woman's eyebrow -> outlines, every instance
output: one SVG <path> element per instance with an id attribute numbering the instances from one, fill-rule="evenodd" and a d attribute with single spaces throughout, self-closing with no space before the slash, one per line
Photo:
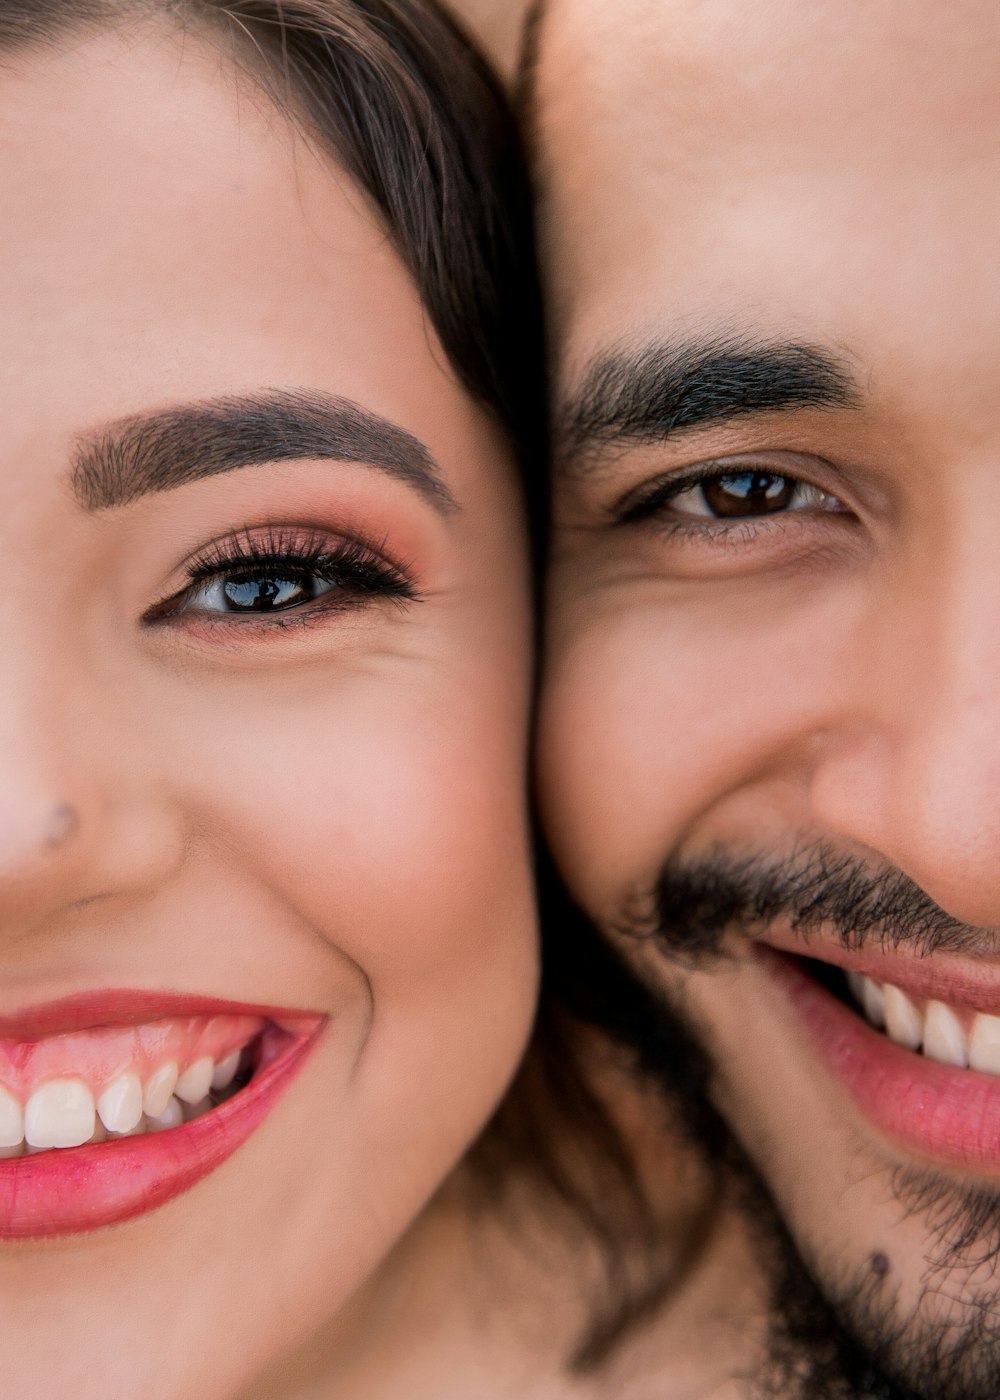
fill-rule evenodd
<path id="1" fill-rule="evenodd" d="M 607 454 L 630 444 L 665 442 L 682 433 L 747 415 L 807 408 L 859 408 L 863 398 L 848 360 L 822 347 L 802 343 L 733 338 L 679 342 L 657 342 L 616 349 L 596 357 L 555 415 L 557 463 L 564 475 L 584 475 Z"/>
<path id="2" fill-rule="evenodd" d="M 129 504 L 147 494 L 167 491 L 204 478 L 240 469 L 296 459 L 317 458 L 364 464 L 391 475 L 414 489 L 444 516 L 458 510 L 458 504 L 428 448 L 409 431 L 347 399 L 310 390 L 267 390 L 243 396 L 226 396 L 130 416 L 108 424 L 78 439 L 73 454 L 71 476 L 74 493 L 87 511 L 98 511 Z"/>

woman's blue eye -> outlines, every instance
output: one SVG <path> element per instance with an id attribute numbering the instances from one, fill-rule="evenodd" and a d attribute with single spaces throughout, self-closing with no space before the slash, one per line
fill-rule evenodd
<path id="1" fill-rule="evenodd" d="M 406 571 L 359 539 L 332 540 L 294 529 L 269 528 L 259 542 L 248 531 L 214 545 L 189 565 L 188 584 L 183 590 L 149 609 L 142 620 L 148 625 L 194 616 L 217 618 L 254 617 L 264 619 L 286 614 L 357 610 L 380 600 L 414 601 L 418 595 Z"/>
<path id="2" fill-rule="evenodd" d="M 287 610 L 312 601 L 335 588 L 336 583 L 321 579 L 315 572 L 304 570 L 299 573 L 289 569 L 240 575 L 234 574 L 217 576 L 189 595 L 184 611 L 246 613 L 271 613 Z"/>

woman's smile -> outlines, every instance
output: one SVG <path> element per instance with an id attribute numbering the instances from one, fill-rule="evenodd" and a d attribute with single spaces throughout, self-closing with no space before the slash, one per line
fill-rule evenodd
<path id="1" fill-rule="evenodd" d="M 260 1123 L 296 1077 L 325 1024 L 321 1015 L 124 991 L 109 991 L 39 1007 L 0 1022 L 0 1239 L 24 1239 L 72 1234 L 120 1222 L 167 1202 L 222 1164 Z"/>

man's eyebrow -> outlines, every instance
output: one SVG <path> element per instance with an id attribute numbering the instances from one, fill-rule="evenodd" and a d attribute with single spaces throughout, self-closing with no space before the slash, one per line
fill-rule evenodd
<path id="1" fill-rule="evenodd" d="M 731 340 L 647 343 L 633 349 L 619 348 L 601 355 L 587 369 L 579 386 L 556 412 L 556 457 L 562 471 L 573 474 L 583 473 L 605 452 L 628 444 L 664 442 L 677 434 L 745 415 L 805 408 L 858 408 L 863 398 L 848 361 L 825 349 L 798 342 Z"/>
<path id="2" fill-rule="evenodd" d="M 171 490 L 186 484 L 233 470 L 297 459 L 317 458 L 370 465 L 411 486 L 443 515 L 457 510 L 457 503 L 427 447 L 409 431 L 349 400 L 315 391 L 266 390 L 243 396 L 227 396 L 134 415 L 106 425 L 78 440 L 73 456 L 71 477 L 74 493 L 88 512 L 127 505 L 145 495 Z"/>

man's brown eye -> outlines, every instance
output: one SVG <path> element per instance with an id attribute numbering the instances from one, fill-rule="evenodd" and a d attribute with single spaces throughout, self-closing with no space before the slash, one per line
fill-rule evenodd
<path id="1" fill-rule="evenodd" d="M 791 478 L 759 471 L 748 471 L 742 473 L 711 478 L 703 482 L 700 488 L 706 504 L 713 515 L 721 517 L 737 517 L 767 514 L 786 509 L 792 502 L 799 483 Z"/>
<path id="2" fill-rule="evenodd" d="M 748 469 L 707 476 L 668 495 L 665 504 L 666 513 L 676 517 L 710 519 L 744 519 L 795 512 L 844 510 L 842 504 L 833 496 L 808 482 L 786 475 L 759 469 Z"/>

